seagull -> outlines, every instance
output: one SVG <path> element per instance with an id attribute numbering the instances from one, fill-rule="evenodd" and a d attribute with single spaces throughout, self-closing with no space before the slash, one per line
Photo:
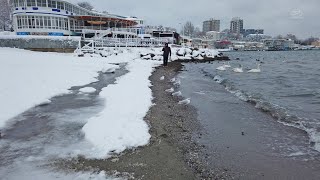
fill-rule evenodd
<path id="1" fill-rule="evenodd" d="M 165 76 L 162 76 L 160 79 L 162 82 L 165 78 Z"/>
<path id="2" fill-rule="evenodd" d="M 247 72 L 249 73 L 260 73 L 261 71 L 260 66 L 262 65 L 260 64 L 259 63 L 257 69 L 252 69 Z"/>
<path id="3" fill-rule="evenodd" d="M 172 96 L 181 96 L 182 95 L 181 91 L 176 92 L 172 93 Z"/>
<path id="4" fill-rule="evenodd" d="M 185 99 L 181 101 L 180 100 L 178 104 L 181 105 L 186 105 L 190 104 L 191 101 L 190 98 L 186 98 L 188 99 Z"/>
<path id="5" fill-rule="evenodd" d="M 244 72 L 243 71 L 242 65 L 238 65 L 240 66 L 237 68 L 233 68 L 233 72 L 240 73 Z"/>
<path id="6" fill-rule="evenodd" d="M 165 90 L 166 92 L 173 93 L 174 92 L 174 88 L 170 88 L 170 89 Z"/>

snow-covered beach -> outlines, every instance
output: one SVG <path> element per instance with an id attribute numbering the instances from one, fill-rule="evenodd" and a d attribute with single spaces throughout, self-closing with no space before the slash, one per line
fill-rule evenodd
<path id="1" fill-rule="evenodd" d="M 116 71 L 120 68 L 120 64 L 124 64 L 127 73 L 116 78 L 116 82 L 107 86 L 99 91 L 98 98 L 104 101 L 103 105 L 97 113 L 91 115 L 79 116 L 75 120 L 83 123 L 84 125 L 80 132 L 84 137 L 78 145 L 71 144 L 59 153 L 59 157 L 74 157 L 81 155 L 90 158 L 107 158 L 117 153 L 123 152 L 124 150 L 146 145 L 149 143 L 151 136 L 149 132 L 149 125 L 143 120 L 152 105 L 153 96 L 150 88 L 151 84 L 149 78 L 156 67 L 161 65 L 161 48 L 137 48 L 109 49 L 103 53 L 108 53 L 106 57 L 99 56 L 102 52 L 93 55 L 87 54 L 83 57 L 78 57 L 74 54 L 69 54 L 34 52 L 18 49 L 0 48 L 0 58 L 1 64 L 0 71 L 1 75 L 0 102 L 1 109 L 0 126 L 3 135 L 3 139 L 0 143 L 0 147 L 11 146 L 6 138 L 6 131 L 10 131 L 19 121 L 24 121 L 19 116 L 24 117 L 22 113 L 43 106 L 53 104 L 50 99 L 55 97 L 75 93 L 71 88 L 77 86 L 93 83 L 98 81 L 99 73 L 112 73 Z M 200 58 L 200 54 L 213 57 L 217 55 L 217 51 L 200 50 L 194 55 L 186 49 L 173 48 L 172 61 L 179 59 L 179 51 L 183 56 Z M 76 92 L 85 97 L 97 91 L 93 88 L 88 86 L 80 89 Z M 10 177 L 11 174 L 5 169 L 0 171 Z M 30 159 L 32 157 L 20 157 L 16 160 Z M 151 58 L 144 57 L 148 54 Z M 21 177 L 25 174 L 21 173 Z M 40 113 L 36 116 L 41 116 Z"/>

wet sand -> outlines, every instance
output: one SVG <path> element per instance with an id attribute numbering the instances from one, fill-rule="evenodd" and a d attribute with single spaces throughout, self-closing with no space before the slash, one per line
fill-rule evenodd
<path id="1" fill-rule="evenodd" d="M 158 67 L 150 78 L 153 85 L 151 88 L 153 93 L 154 98 L 153 103 L 155 104 L 149 111 L 144 120 L 150 125 L 150 132 L 152 136 L 150 143 L 146 146 L 128 150 L 120 155 L 115 155 L 111 158 L 106 160 L 92 159 L 86 159 L 82 157 L 68 161 L 63 160 L 57 162 L 59 166 L 77 171 L 90 170 L 94 169 L 98 171 L 105 171 L 109 174 L 117 174 L 118 177 L 124 177 L 128 179 L 173 179 L 177 180 L 200 179 L 204 172 L 204 168 L 198 159 L 198 154 L 199 150 L 197 145 L 192 141 L 193 133 L 198 131 L 197 111 L 191 106 L 177 104 L 183 97 L 174 97 L 169 93 L 164 90 L 174 87 L 170 80 L 177 75 L 182 65 L 178 62 L 171 62 L 168 67 Z M 165 75 L 165 80 L 161 81 L 160 78 Z"/>

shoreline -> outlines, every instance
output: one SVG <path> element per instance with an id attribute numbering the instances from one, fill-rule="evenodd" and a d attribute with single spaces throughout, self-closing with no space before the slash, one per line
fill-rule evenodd
<path id="1" fill-rule="evenodd" d="M 115 155 L 111 158 L 107 159 L 87 159 L 83 157 L 79 157 L 71 160 L 59 160 L 52 165 L 62 169 L 68 169 L 76 171 L 89 171 L 87 170 L 104 171 L 111 176 L 124 177 L 128 179 L 179 179 L 183 180 L 192 179 L 200 179 L 214 176 L 205 170 L 206 169 L 199 157 L 200 148 L 192 138 L 196 136 L 201 136 L 199 123 L 197 119 L 197 111 L 193 106 L 187 105 L 179 105 L 178 102 L 184 98 L 180 97 L 174 97 L 169 93 L 164 91 L 174 86 L 170 79 L 176 77 L 183 68 L 182 62 L 170 62 L 167 67 L 160 66 L 155 68 L 155 70 L 149 78 L 152 85 L 151 89 L 154 97 L 153 102 L 155 105 L 150 108 L 144 119 L 148 124 L 150 128 L 149 132 L 151 136 L 149 144 L 145 146 L 127 150 L 119 155 Z M 160 80 L 161 76 L 165 76 L 165 80 Z"/>

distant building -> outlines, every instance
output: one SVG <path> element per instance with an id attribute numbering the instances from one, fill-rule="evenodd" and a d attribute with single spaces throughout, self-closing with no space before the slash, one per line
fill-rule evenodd
<path id="1" fill-rule="evenodd" d="M 220 30 L 220 20 L 210 19 L 211 20 L 204 21 L 203 24 L 203 32 L 206 33 L 210 31 L 214 31 L 219 32 Z"/>
<path id="2" fill-rule="evenodd" d="M 263 41 L 264 45 L 266 49 L 264 50 L 275 51 L 281 51 L 292 50 L 294 47 L 294 41 L 290 39 L 266 39 L 264 40 Z"/>
<path id="3" fill-rule="evenodd" d="M 243 34 L 244 32 L 244 24 L 243 19 L 238 18 L 240 17 L 236 17 L 234 18 L 233 18 L 230 24 L 230 32 L 234 34 Z"/>
<path id="4" fill-rule="evenodd" d="M 251 34 L 264 34 L 264 30 L 262 29 L 245 29 L 244 32 L 244 37 L 245 37 Z"/>
<path id="5" fill-rule="evenodd" d="M 315 41 L 314 43 L 313 41 L 311 45 L 316 47 L 320 47 L 320 41 Z"/>
<path id="6" fill-rule="evenodd" d="M 270 39 L 273 37 L 263 34 L 248 34 L 244 39 L 245 41 L 254 42 L 262 42 L 262 40 L 266 39 Z"/>
<path id="7" fill-rule="evenodd" d="M 221 33 L 216 31 L 208 31 L 210 32 L 206 32 L 206 37 L 211 40 L 220 40 L 221 38 Z"/>

